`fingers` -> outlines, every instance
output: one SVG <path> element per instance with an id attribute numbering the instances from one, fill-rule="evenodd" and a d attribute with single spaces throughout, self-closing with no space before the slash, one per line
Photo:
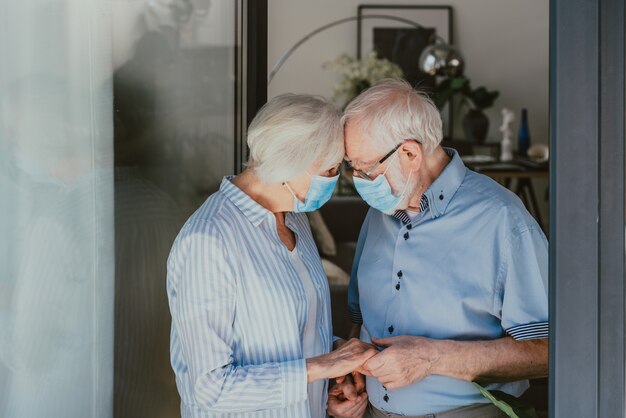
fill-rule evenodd
<path id="1" fill-rule="evenodd" d="M 356 388 L 352 383 L 351 381 L 345 380 L 346 381 L 339 386 L 341 387 L 343 394 L 344 398 L 348 400 L 356 400 L 358 396 L 358 394 Z"/>
<path id="2" fill-rule="evenodd" d="M 351 339 L 340 348 L 326 355 L 331 360 L 326 363 L 331 365 L 323 373 L 324 377 L 332 378 L 336 378 L 339 384 L 343 383 L 343 376 L 357 370 L 368 360 L 379 353 L 371 344 L 367 344 L 357 339 Z"/>
<path id="3" fill-rule="evenodd" d="M 368 404 L 367 395 L 365 392 L 358 395 L 358 397 L 354 400 L 342 400 L 334 396 L 329 395 L 328 404 L 328 411 L 331 415 L 354 418 L 361 418 Z"/>
<path id="4" fill-rule="evenodd" d="M 358 339 L 354 338 L 353 338 L 349 340 L 347 344 L 350 348 L 354 348 L 359 349 L 362 351 L 366 351 L 370 349 L 372 349 L 376 350 L 376 348 L 373 344 L 367 343 Z"/>
<path id="5" fill-rule="evenodd" d="M 388 390 L 393 390 L 401 388 L 409 385 L 413 383 L 413 382 L 406 378 L 408 377 L 402 373 L 393 372 L 391 373 L 387 373 L 383 375 L 375 377 L 379 382 L 382 385 Z"/>
<path id="6" fill-rule="evenodd" d="M 362 394 L 362 400 L 357 400 L 355 407 L 355 410 L 352 416 L 360 418 L 363 417 L 364 414 L 368 406 L 368 398 L 366 393 L 365 392 Z"/>
<path id="7" fill-rule="evenodd" d="M 380 352 L 374 349 L 368 349 L 368 350 L 364 352 L 359 355 L 359 360 L 360 360 L 362 364 L 369 360 L 371 358 L 375 356 Z"/>
<path id="8" fill-rule="evenodd" d="M 358 372 L 353 372 L 353 379 L 355 388 L 358 394 L 365 390 L 365 380 L 364 375 Z"/>
<path id="9" fill-rule="evenodd" d="M 384 366 L 386 358 L 384 352 L 381 352 L 376 355 L 370 358 L 363 364 L 362 368 L 367 372 L 369 372 L 369 375 L 376 374 L 375 371 Z"/>
<path id="10" fill-rule="evenodd" d="M 355 372 L 356 373 L 360 374 L 364 376 L 372 376 L 371 372 L 368 370 L 362 365 L 362 366 L 356 369 Z"/>
<path id="11" fill-rule="evenodd" d="M 403 387 L 407 386 L 407 384 L 405 384 L 397 382 L 390 382 L 385 385 L 390 391 L 402 388 Z"/>
<path id="12" fill-rule="evenodd" d="M 330 387 L 329 391 L 329 395 L 333 395 L 338 397 L 343 400 L 347 399 L 350 400 L 354 400 L 357 398 L 358 394 L 362 392 L 364 388 L 364 382 L 362 376 L 359 380 L 359 385 L 357 386 L 354 382 L 354 377 L 350 374 L 349 374 L 335 379 L 335 383 Z"/>
<path id="13" fill-rule="evenodd" d="M 394 344 L 396 341 L 397 337 L 380 338 L 380 339 L 372 337 L 371 338 L 372 342 L 376 345 L 380 347 L 387 347 Z"/>
<path id="14" fill-rule="evenodd" d="M 396 376 L 392 377 L 387 377 L 379 381 L 386 389 L 390 391 L 398 389 L 406 386 L 410 384 L 410 383 L 403 379 L 403 378 L 399 376 Z"/>
<path id="15" fill-rule="evenodd" d="M 368 399 L 366 393 L 359 394 L 359 398 L 354 401 L 349 407 L 347 411 L 346 415 L 352 417 L 361 417 L 363 414 L 368 404 Z"/>
<path id="16" fill-rule="evenodd" d="M 328 394 L 329 392 L 329 396 L 332 396 L 339 397 L 343 396 L 343 391 L 340 385 L 332 385 L 329 389 Z"/>

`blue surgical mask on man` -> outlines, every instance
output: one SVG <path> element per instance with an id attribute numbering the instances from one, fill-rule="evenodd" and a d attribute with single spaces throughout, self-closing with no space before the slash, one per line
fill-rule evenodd
<path id="1" fill-rule="evenodd" d="M 353 177 L 355 188 L 364 201 L 374 208 L 384 213 L 391 214 L 398 206 L 404 198 L 413 173 L 413 169 L 410 173 L 408 178 L 405 183 L 403 190 L 398 196 L 394 195 L 390 185 L 386 177 L 386 173 L 390 166 L 387 169 L 373 180 L 364 179 L 359 177 Z"/>
<path id="2" fill-rule="evenodd" d="M 298 199 L 295 193 L 287 182 L 283 183 L 294 197 L 294 203 L 293 212 L 311 212 L 317 210 L 327 202 L 331 198 L 339 177 L 339 175 L 331 177 L 327 177 L 316 175 L 311 175 L 307 172 L 311 178 L 309 189 L 306 194 L 304 202 Z"/>

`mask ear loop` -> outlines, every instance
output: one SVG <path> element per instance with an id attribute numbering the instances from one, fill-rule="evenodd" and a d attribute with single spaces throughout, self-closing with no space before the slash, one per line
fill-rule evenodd
<path id="1" fill-rule="evenodd" d="M 412 177 L 414 170 L 411 170 L 408 177 L 403 190 L 400 196 L 401 200 L 402 199 L 404 198 Z"/>
<path id="2" fill-rule="evenodd" d="M 294 198 L 296 198 L 295 192 L 293 190 L 289 185 L 288 182 L 284 181 L 283 183 L 282 181 L 282 185 L 287 188 L 287 190 L 291 193 Z"/>
<path id="3" fill-rule="evenodd" d="M 285 186 L 295 199 L 301 202 L 303 202 L 297 196 L 294 191 L 286 181 L 282 182 L 282 185 Z M 306 173 L 312 180 L 313 176 L 307 171 L 309 170 L 305 170 Z"/>
<path id="4" fill-rule="evenodd" d="M 413 173 L 416 170 L 411 170 L 408 177 L 406 182 L 405 183 L 403 190 L 399 195 L 400 199 L 404 198 Z M 383 175 L 384 176 L 391 166 L 391 165 L 392 164 L 388 164 L 388 166 L 381 175 Z M 396 158 L 397 154 L 396 152 L 392 158 Z M 391 163 L 391 159 L 390 162 Z"/>
<path id="5" fill-rule="evenodd" d="M 382 174 L 384 176 L 388 170 L 389 170 L 391 166 L 391 161 L 392 163 L 397 156 L 398 155 L 396 151 L 389 161 L 388 166 L 384 171 Z"/>
<path id="6" fill-rule="evenodd" d="M 289 185 L 288 182 L 283 182 L 282 185 L 285 186 L 292 195 L 296 200 L 302 202 L 297 196 L 294 191 Z"/>

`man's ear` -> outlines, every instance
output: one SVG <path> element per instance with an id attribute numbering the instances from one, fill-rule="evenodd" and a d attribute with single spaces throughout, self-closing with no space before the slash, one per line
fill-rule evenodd
<path id="1" fill-rule="evenodd" d="M 424 157 L 424 153 L 422 145 L 417 142 L 418 141 L 408 140 L 400 147 L 399 151 L 402 157 L 403 163 L 407 165 L 409 169 L 414 170 L 418 170 L 422 163 Z"/>

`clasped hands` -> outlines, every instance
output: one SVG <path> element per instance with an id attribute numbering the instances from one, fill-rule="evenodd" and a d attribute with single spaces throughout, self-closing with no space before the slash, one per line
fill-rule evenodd
<path id="1" fill-rule="evenodd" d="M 358 346 L 364 356 L 358 356 L 364 362 L 350 373 L 343 376 L 337 376 L 329 391 L 328 408 L 329 414 L 337 418 L 359 418 L 363 415 L 368 404 L 364 375 L 375 377 L 387 390 L 392 390 L 407 386 L 423 379 L 433 373 L 433 368 L 440 357 L 435 341 L 426 338 L 410 336 L 399 336 L 379 339 L 372 338 L 373 345 L 354 339 L 337 343 L 339 352 L 346 344 L 350 344 L 354 347 Z"/>

